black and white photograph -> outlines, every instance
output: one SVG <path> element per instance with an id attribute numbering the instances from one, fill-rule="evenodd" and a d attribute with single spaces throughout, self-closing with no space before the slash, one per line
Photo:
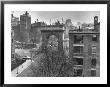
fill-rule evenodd
<path id="1" fill-rule="evenodd" d="M 100 23 L 100 12 L 98 11 L 31 11 L 33 12 L 27 11 L 12 11 L 11 18 L 11 70 L 12 76 L 21 77 L 99 77 L 100 75 Z"/>
<path id="2" fill-rule="evenodd" d="M 4 57 L 5 66 L 4 70 L 5 78 L 6 83 L 11 84 L 9 83 L 19 84 L 23 84 L 54 83 L 101 83 L 106 82 L 106 69 L 107 59 L 106 50 L 107 36 L 106 38 L 107 32 L 107 9 L 106 5 L 96 4 L 95 5 L 87 4 L 80 5 L 80 4 L 44 4 L 18 4 L 14 5 L 10 4 L 5 6 L 5 15 L 4 13 L 5 21 L 4 19 L 5 24 L 5 28 L 4 32 L 5 38 L 4 37 L 5 42 L 4 47 L 5 45 L 5 59 Z"/>

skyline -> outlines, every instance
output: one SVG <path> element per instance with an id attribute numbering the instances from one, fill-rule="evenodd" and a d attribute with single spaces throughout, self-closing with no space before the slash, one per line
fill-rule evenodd
<path id="1" fill-rule="evenodd" d="M 28 12 L 31 17 L 31 23 L 35 23 L 36 20 L 37 22 L 37 18 L 39 22 L 42 21 L 43 23 L 43 21 L 47 23 L 48 24 L 50 24 L 50 19 L 51 21 L 51 23 L 56 22 L 58 19 L 62 24 L 62 17 L 64 22 L 65 21 L 67 20 L 65 19 L 71 19 L 73 25 L 77 25 L 78 22 L 83 23 L 94 23 L 94 16 L 98 16 L 98 22 L 100 22 L 100 11 L 28 11 Z M 20 15 L 26 14 L 24 13 L 27 11 L 12 11 L 12 12 L 15 17 L 19 17 L 19 21 L 20 19 Z"/>

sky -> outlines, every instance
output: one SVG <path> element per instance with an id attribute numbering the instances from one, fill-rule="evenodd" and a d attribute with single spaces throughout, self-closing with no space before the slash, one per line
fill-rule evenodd
<path id="1" fill-rule="evenodd" d="M 94 21 L 94 16 L 98 16 L 99 23 L 100 21 L 100 12 L 98 11 L 28 11 L 28 12 L 31 16 L 31 23 L 33 23 L 38 20 L 39 21 L 43 21 L 47 23 L 48 24 L 50 24 L 50 20 L 51 18 L 51 23 L 52 23 L 58 20 L 62 22 L 62 17 L 64 22 L 66 19 L 71 19 L 73 25 L 76 25 L 78 23 L 76 22 L 87 23 L 93 23 Z M 21 15 L 25 13 L 25 11 L 12 11 L 12 12 L 15 17 L 19 17 L 20 19 L 20 15 Z"/>

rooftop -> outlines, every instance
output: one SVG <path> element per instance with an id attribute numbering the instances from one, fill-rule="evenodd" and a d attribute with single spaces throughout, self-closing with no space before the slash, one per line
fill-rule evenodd
<path id="1" fill-rule="evenodd" d="M 99 34 L 101 32 L 94 30 L 96 29 L 76 29 L 74 30 L 69 30 L 69 33 L 79 33 L 77 34 L 84 33 L 90 33 L 93 34 L 91 33 Z"/>
<path id="2" fill-rule="evenodd" d="M 41 31 L 55 31 L 59 30 L 60 31 L 61 30 L 62 32 L 63 28 L 63 25 L 55 26 L 57 25 L 48 25 L 44 27 L 40 27 Z"/>

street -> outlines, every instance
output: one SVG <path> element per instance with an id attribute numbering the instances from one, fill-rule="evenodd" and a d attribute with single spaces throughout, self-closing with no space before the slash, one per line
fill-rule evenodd
<path id="1" fill-rule="evenodd" d="M 27 61 L 25 62 L 16 68 L 11 72 L 12 77 L 16 77 L 18 75 L 30 65 L 33 61 L 29 60 L 25 60 Z"/>

